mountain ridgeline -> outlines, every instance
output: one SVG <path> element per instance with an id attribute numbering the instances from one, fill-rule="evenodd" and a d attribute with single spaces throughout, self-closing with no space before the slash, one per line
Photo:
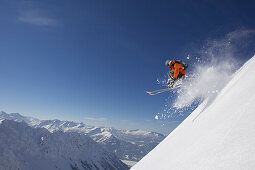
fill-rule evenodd
<path id="1" fill-rule="evenodd" d="M 163 140 L 165 136 L 159 133 L 154 132 L 150 132 L 139 130 L 122 130 L 111 128 L 90 126 L 83 123 L 79 123 L 71 121 L 63 121 L 55 119 L 56 120 L 40 120 L 36 118 L 23 116 L 18 113 L 12 113 L 8 114 L 2 111 L 0 114 L 0 120 L 13 120 L 19 122 L 23 122 L 27 123 L 30 127 L 37 128 L 44 128 L 53 133 L 67 132 L 71 133 L 73 132 L 82 136 L 86 136 L 91 138 L 101 147 L 106 151 L 115 155 L 122 160 L 134 161 L 138 161 L 148 153 Z"/>
<path id="2" fill-rule="evenodd" d="M 99 144 L 94 141 L 88 136 L 80 134 L 76 132 L 67 132 L 57 131 L 52 133 L 44 128 L 34 128 L 29 126 L 24 122 L 18 122 L 11 120 L 2 120 L 0 126 L 0 169 L 9 169 L 14 170 L 19 169 L 30 170 L 34 169 L 51 170 L 89 170 L 106 169 L 125 170 L 129 169 L 118 157 L 102 148 Z"/>

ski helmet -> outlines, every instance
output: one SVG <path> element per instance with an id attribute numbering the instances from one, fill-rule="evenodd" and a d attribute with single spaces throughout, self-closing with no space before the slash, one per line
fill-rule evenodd
<path id="1" fill-rule="evenodd" d="M 165 64 L 168 68 L 171 64 L 172 60 L 166 60 Z"/>

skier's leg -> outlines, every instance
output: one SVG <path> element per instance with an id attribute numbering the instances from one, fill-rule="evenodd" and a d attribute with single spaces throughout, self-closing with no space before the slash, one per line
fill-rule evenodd
<path id="1" fill-rule="evenodd" d="M 174 82 L 173 77 L 174 72 L 173 71 L 169 71 L 168 74 L 168 82 L 167 80 L 168 87 L 172 87 Z"/>
<path id="2" fill-rule="evenodd" d="M 170 70 L 172 71 L 168 71 L 168 75 L 169 79 L 173 79 L 174 71 Z"/>
<path id="3" fill-rule="evenodd" d="M 168 74 L 168 82 L 174 80 L 173 79 L 174 71 L 169 71 Z M 168 83 L 168 84 L 169 84 L 170 83 Z"/>
<path id="4" fill-rule="evenodd" d="M 177 75 L 177 79 L 174 83 L 176 87 L 177 86 L 181 84 L 182 84 L 182 82 L 185 78 L 185 74 L 179 73 L 178 77 Z"/>

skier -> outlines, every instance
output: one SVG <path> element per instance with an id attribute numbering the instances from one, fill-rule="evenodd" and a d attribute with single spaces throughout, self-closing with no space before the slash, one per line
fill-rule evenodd
<path id="1" fill-rule="evenodd" d="M 169 88 L 172 88 L 176 82 L 176 81 L 182 79 L 180 78 L 184 78 L 186 74 L 186 70 L 188 66 L 187 64 L 180 60 L 166 60 L 165 65 L 168 67 L 170 67 L 170 71 L 168 73 L 168 78 L 169 76 L 167 83 Z"/>
<path id="2" fill-rule="evenodd" d="M 170 67 L 170 71 L 168 72 L 168 76 L 169 78 L 167 84 L 168 82 L 168 88 L 161 89 L 152 91 L 145 91 L 150 95 L 155 95 L 163 93 L 180 87 L 179 85 L 181 85 L 181 79 L 185 78 L 186 72 L 186 70 L 188 66 L 187 64 L 180 60 L 167 60 L 165 63 L 167 67 Z"/>

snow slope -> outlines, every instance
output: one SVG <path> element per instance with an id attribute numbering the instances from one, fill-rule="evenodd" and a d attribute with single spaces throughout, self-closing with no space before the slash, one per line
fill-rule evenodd
<path id="1" fill-rule="evenodd" d="M 218 95 L 215 100 L 210 102 L 206 100 L 164 140 L 138 163 L 131 170 L 154 170 L 158 169 L 165 170 L 173 169 L 184 170 L 190 169 L 199 170 L 205 170 L 209 169 L 213 170 L 218 169 L 227 169 L 231 170 L 238 169 L 255 169 L 255 81 L 255 56 L 248 61 L 237 71 L 229 82 Z"/>

